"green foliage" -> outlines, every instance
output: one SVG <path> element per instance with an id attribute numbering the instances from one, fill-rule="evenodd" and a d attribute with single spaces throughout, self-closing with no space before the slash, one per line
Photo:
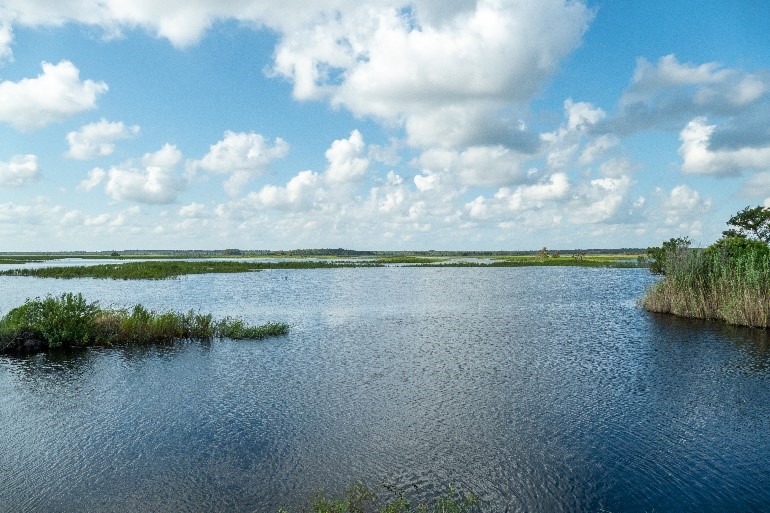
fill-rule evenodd
<path id="1" fill-rule="evenodd" d="M 0 272 L 0 275 L 71 279 L 80 278 L 119 279 L 126 280 L 137 279 L 158 280 L 178 277 L 183 275 L 219 273 L 236 273 L 257 271 L 269 269 L 330 268 L 365 266 L 370 267 L 380 265 L 372 262 L 350 263 L 319 261 L 252 262 L 222 261 L 211 260 L 203 261 L 189 261 L 176 260 L 172 261 L 158 261 L 132 262 L 120 264 L 107 264 L 90 266 L 46 267 L 34 269 L 14 269 Z"/>
<path id="2" fill-rule="evenodd" d="M 765 243 L 770 243 L 770 208 L 759 206 L 751 208 L 747 206 L 728 220 L 727 224 L 734 227 L 723 232 L 724 238 L 733 238 L 737 237 L 751 239 L 761 241 Z"/>
<path id="3" fill-rule="evenodd" d="M 75 346 L 84 346 L 90 344 L 91 336 L 89 328 L 99 309 L 97 303 L 89 303 L 79 294 L 66 293 L 58 298 L 50 297 L 43 299 L 29 300 L 23 305 L 10 311 L 0 322 L 0 334 L 6 337 L 23 330 L 44 339 L 50 348 L 65 348 Z"/>
<path id="4" fill-rule="evenodd" d="M 663 274 L 666 272 L 667 262 L 675 258 L 681 253 L 688 250 L 691 244 L 691 240 L 687 237 L 680 237 L 676 238 L 672 238 L 662 243 L 661 247 L 651 247 L 647 249 L 647 254 L 650 259 L 649 266 L 652 273 L 659 274 Z"/>
<path id="5" fill-rule="evenodd" d="M 328 496 L 323 492 L 318 493 L 312 498 L 309 508 L 302 508 L 301 513 L 471 513 L 479 510 L 479 502 L 473 494 L 462 494 L 450 487 L 445 495 L 438 496 L 430 503 L 424 503 L 413 505 L 407 498 L 405 492 L 396 490 L 393 486 L 382 485 L 379 492 L 359 482 L 349 486 L 341 496 L 333 497 Z M 288 513 L 288 511 L 281 509 L 278 513 Z"/>
<path id="6" fill-rule="evenodd" d="M 172 312 L 154 312 L 138 304 L 129 310 L 121 309 L 101 309 L 97 302 L 89 303 L 79 294 L 68 294 L 57 297 L 28 300 L 22 305 L 13 309 L 0 320 L 0 353 L 24 351 L 24 342 L 35 341 L 34 349 L 103 346 L 170 344 L 180 340 L 209 340 L 213 338 L 253 339 L 286 334 L 289 328 L 285 323 L 270 323 L 259 326 L 248 325 L 241 319 L 228 317 L 216 322 L 210 314 L 200 314 L 191 310 L 186 313 Z"/>
<path id="7" fill-rule="evenodd" d="M 680 316 L 723 320 L 727 323 L 766 328 L 770 327 L 770 247 L 760 238 L 761 230 L 756 237 L 743 233 L 726 232 L 722 238 L 704 250 L 683 251 L 675 242 L 681 239 L 671 239 L 666 249 L 658 248 L 657 261 L 662 263 L 661 271 L 666 275 L 645 293 L 642 303 L 645 308 L 651 311 L 676 314 Z M 745 231 L 752 226 L 745 222 L 746 218 L 756 219 L 757 210 L 747 208 L 732 217 L 729 223 L 738 226 L 743 223 Z"/>

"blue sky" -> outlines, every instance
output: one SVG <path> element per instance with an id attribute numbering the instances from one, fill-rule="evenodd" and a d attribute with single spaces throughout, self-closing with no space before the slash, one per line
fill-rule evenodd
<path id="1" fill-rule="evenodd" d="M 356 249 L 502 249 L 647 247 L 673 236 L 688 236 L 701 245 L 718 239 L 728 217 L 748 205 L 770 205 L 770 4 L 762 0 L 650 2 L 535 0 L 319 0 L 314 3 L 287 1 L 46 1 L 0 0 L 0 251 L 223 248 L 274 249 L 341 247 Z"/>

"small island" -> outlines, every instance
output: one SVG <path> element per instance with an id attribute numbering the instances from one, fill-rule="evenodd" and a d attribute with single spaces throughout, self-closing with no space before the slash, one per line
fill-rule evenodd
<path id="1" fill-rule="evenodd" d="M 39 298 L 28 300 L 22 305 L 13 309 L 0 320 L 0 354 L 31 354 L 51 349 L 70 350 L 92 347 L 110 347 L 140 345 L 168 345 L 181 340 L 195 340 L 206 341 L 215 338 L 244 339 L 259 339 L 288 333 L 289 325 L 282 323 L 269 323 L 258 326 L 247 325 L 241 318 L 227 317 L 217 320 L 209 314 L 172 312 L 156 312 L 137 305 L 130 309 L 102 308 L 98 302 L 89 302 L 80 294 L 65 293 L 58 297 L 49 296 L 44 299 Z"/>

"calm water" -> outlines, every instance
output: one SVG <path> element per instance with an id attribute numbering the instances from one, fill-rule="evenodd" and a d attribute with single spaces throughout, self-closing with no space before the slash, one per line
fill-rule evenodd
<path id="1" fill-rule="evenodd" d="M 156 309 L 197 309 L 220 316 L 238 314 L 252 322 L 283 321 L 293 326 L 289 336 L 258 342 L 213 341 L 162 349 L 94 350 L 67 357 L 39 355 L 28 359 L 0 358 L 0 512 L 275 512 L 280 507 L 296 507 L 320 487 L 335 492 L 358 478 L 416 488 L 416 500 L 443 491 L 448 484 L 478 493 L 488 511 L 770 511 L 770 343 L 765 332 L 647 314 L 635 302 L 652 279 L 645 270 L 559 268 L 457 269 L 376 268 L 360 269 L 273 271 L 249 274 L 196 276 L 161 282 L 66 281 L 0 277 L 0 314 L 31 297 L 77 290 L 105 305 L 128 306 L 139 302 Z"/>

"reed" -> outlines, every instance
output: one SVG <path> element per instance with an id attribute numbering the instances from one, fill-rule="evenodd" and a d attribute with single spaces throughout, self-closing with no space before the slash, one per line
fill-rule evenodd
<path id="1" fill-rule="evenodd" d="M 641 304 L 649 311 L 673 314 L 677 316 L 721 320 L 731 324 L 765 328 L 770 327 L 770 250 L 762 243 L 743 244 L 740 248 L 733 243 L 718 243 L 705 250 L 693 250 L 681 248 L 666 255 L 663 278 L 647 290 Z"/>
<path id="2" fill-rule="evenodd" d="M 210 340 L 214 338 L 256 339 L 288 333 L 288 325 L 281 323 L 270 323 L 259 326 L 248 325 L 242 319 L 229 317 L 215 321 L 210 314 L 202 314 L 194 312 L 156 312 L 137 305 L 130 309 L 104 309 L 96 302 L 87 302 L 81 294 L 66 293 L 58 297 L 39 298 L 28 300 L 22 305 L 13 309 L 0 320 L 0 353 L 32 353 L 50 349 L 67 349 L 97 346 L 166 345 L 182 340 Z"/>

